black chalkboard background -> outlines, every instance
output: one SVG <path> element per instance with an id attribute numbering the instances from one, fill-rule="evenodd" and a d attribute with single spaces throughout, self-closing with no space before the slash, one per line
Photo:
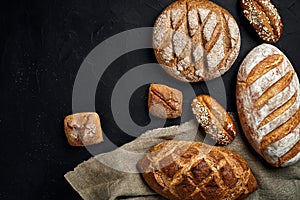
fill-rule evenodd
<path id="1" fill-rule="evenodd" d="M 63 175 L 81 162 L 92 156 L 85 148 L 75 148 L 68 145 L 63 130 L 63 118 L 72 112 L 72 89 L 77 72 L 84 59 L 94 47 L 109 37 L 120 32 L 134 28 L 152 26 L 156 18 L 163 9 L 173 1 L 169 0 L 84 0 L 19 0 L 1 1 L 0 12 L 0 53 L 1 57 L 0 74 L 0 199 L 81 199 L 78 195 L 65 180 Z M 155 62 L 155 58 L 151 48 L 128 53 L 114 62 L 104 74 L 99 83 L 96 98 L 96 111 L 100 114 L 103 129 L 110 139 L 117 145 L 121 145 L 132 140 L 134 138 L 122 132 L 114 122 L 110 109 L 110 99 L 112 90 L 116 82 L 126 71 L 144 63 Z M 295 0 L 273 0 L 282 17 L 284 28 L 283 36 L 276 45 L 288 56 L 298 74 L 300 73 L 300 13 L 300 2 Z M 236 111 L 234 94 L 236 77 L 238 66 L 247 53 L 261 42 L 242 15 L 237 0 L 213 0 L 228 10 L 238 22 L 241 31 L 242 43 L 239 56 L 232 68 L 222 77 L 225 83 L 227 99 L 227 107 L 229 111 Z M 130 106 L 133 119 L 142 125 L 149 123 L 146 106 L 147 92 L 147 86 L 143 86 L 136 91 L 132 98 L 135 106 Z M 201 92 L 201 85 L 193 85 L 197 92 Z M 168 125 L 178 123 L 178 121 L 170 121 Z"/>

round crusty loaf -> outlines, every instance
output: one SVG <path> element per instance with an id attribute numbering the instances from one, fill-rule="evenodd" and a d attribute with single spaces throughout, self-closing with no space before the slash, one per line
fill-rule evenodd
<path id="1" fill-rule="evenodd" d="M 300 102 L 299 81 L 297 75 L 287 57 L 278 49 L 274 46 L 267 44 L 262 44 L 251 51 L 246 57 L 242 63 L 238 72 L 236 93 L 237 101 L 237 105 L 239 116 L 243 130 L 250 143 L 258 153 L 264 157 L 267 162 L 276 167 L 290 165 L 296 162 L 300 159 Z"/>
<path id="2" fill-rule="evenodd" d="M 207 0 L 180 0 L 174 2 L 161 13 L 155 22 L 153 36 L 153 45 L 156 58 L 166 72 L 172 76 L 182 81 L 195 82 L 209 80 L 220 76 L 226 72 L 232 65 L 236 59 L 238 55 L 240 47 L 240 32 L 235 20 L 230 13 L 221 7 Z"/>
<path id="3" fill-rule="evenodd" d="M 148 154 L 139 161 L 138 167 L 141 172 L 144 179 L 151 188 L 155 191 L 168 199 L 177 200 L 206 200 L 241 199 L 245 198 L 251 193 L 257 189 L 257 182 L 246 162 L 242 157 L 222 147 L 211 146 L 200 142 L 178 141 L 171 140 L 159 144 L 153 147 Z"/>

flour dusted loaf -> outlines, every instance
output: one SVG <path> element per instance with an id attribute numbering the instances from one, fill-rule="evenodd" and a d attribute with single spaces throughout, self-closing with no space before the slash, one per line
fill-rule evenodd
<path id="1" fill-rule="evenodd" d="M 179 0 L 174 2 L 161 13 L 155 22 L 153 36 L 153 45 L 156 58 L 166 72 L 172 76 L 182 81 L 191 82 L 195 82 L 213 79 L 222 75 L 232 66 L 238 55 L 240 47 L 240 32 L 235 20 L 229 12 L 221 7 L 207 0 Z"/>
<path id="2" fill-rule="evenodd" d="M 171 140 L 159 144 L 153 147 L 148 154 L 139 161 L 138 166 L 146 183 L 155 191 L 168 199 L 177 200 L 206 200 L 238 199 L 242 199 L 247 197 L 251 193 L 257 189 L 257 183 L 255 178 L 251 172 L 245 160 L 238 155 L 222 147 L 210 146 L 200 142 L 178 141 Z"/>
<path id="3" fill-rule="evenodd" d="M 300 158 L 300 102 L 299 81 L 296 73 L 287 57 L 276 47 L 269 44 L 262 44 L 251 51 L 245 58 L 240 67 L 237 78 L 237 85 L 236 92 L 238 113 L 243 130 L 250 143 L 257 152 L 270 164 L 277 167 L 290 165 L 297 162 Z"/>

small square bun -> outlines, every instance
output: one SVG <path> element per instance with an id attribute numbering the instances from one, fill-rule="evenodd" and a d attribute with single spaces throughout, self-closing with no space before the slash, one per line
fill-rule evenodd
<path id="1" fill-rule="evenodd" d="M 96 144 L 102 142 L 103 140 L 101 125 L 99 116 L 97 113 L 93 112 L 86 112 L 82 113 L 78 113 L 67 116 L 64 120 L 64 128 L 66 136 L 68 141 L 71 146 L 84 146 Z"/>

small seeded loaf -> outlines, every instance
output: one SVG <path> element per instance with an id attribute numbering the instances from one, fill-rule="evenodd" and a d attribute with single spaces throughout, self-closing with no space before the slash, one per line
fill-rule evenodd
<path id="1" fill-rule="evenodd" d="M 94 112 L 85 112 L 81 113 L 77 113 L 70 115 L 66 116 L 64 120 L 64 128 L 66 136 L 68 141 L 71 146 L 85 146 L 90 145 L 97 144 L 103 141 L 103 138 L 101 126 L 100 119 L 98 114 Z"/>
<path id="2" fill-rule="evenodd" d="M 245 17 L 247 18 L 250 23 L 261 39 L 268 43 L 274 43 L 278 41 L 282 35 L 283 27 L 282 23 L 281 18 L 276 8 L 271 2 L 270 0 L 240 0 L 242 9 Z"/>
<path id="3" fill-rule="evenodd" d="M 251 51 L 246 57 L 242 63 L 238 72 L 236 93 L 238 113 L 243 130 L 250 143 L 257 152 L 264 157 L 267 162 L 276 167 L 290 165 L 297 162 L 300 158 L 300 102 L 299 81 L 296 73 L 287 57 L 276 47 L 269 44 L 262 44 Z"/>
<path id="4" fill-rule="evenodd" d="M 236 128 L 234 123 L 230 116 L 224 108 L 214 99 L 210 95 L 201 94 L 196 97 L 193 101 L 191 105 L 192 106 L 192 110 L 197 120 L 206 133 L 207 134 L 220 145 L 227 145 L 235 139 L 236 135 Z"/>
<path id="5" fill-rule="evenodd" d="M 139 161 L 138 166 L 146 183 L 155 191 L 168 199 L 177 200 L 204 200 L 240 199 L 246 198 L 251 193 L 257 189 L 257 184 L 256 180 L 244 159 L 238 155 L 222 147 L 211 146 L 200 142 L 180 141 L 171 140 L 159 144 L 153 147 L 148 154 Z"/>
<path id="6" fill-rule="evenodd" d="M 159 16 L 154 24 L 153 41 L 154 52 L 158 62 L 167 73 L 179 80 L 189 82 L 195 82 L 209 80 L 220 76 L 226 72 L 232 65 L 236 59 L 238 55 L 240 47 L 240 32 L 237 23 L 231 14 L 223 8 L 210 1 L 204 0 L 178 0 L 169 5 Z"/>

